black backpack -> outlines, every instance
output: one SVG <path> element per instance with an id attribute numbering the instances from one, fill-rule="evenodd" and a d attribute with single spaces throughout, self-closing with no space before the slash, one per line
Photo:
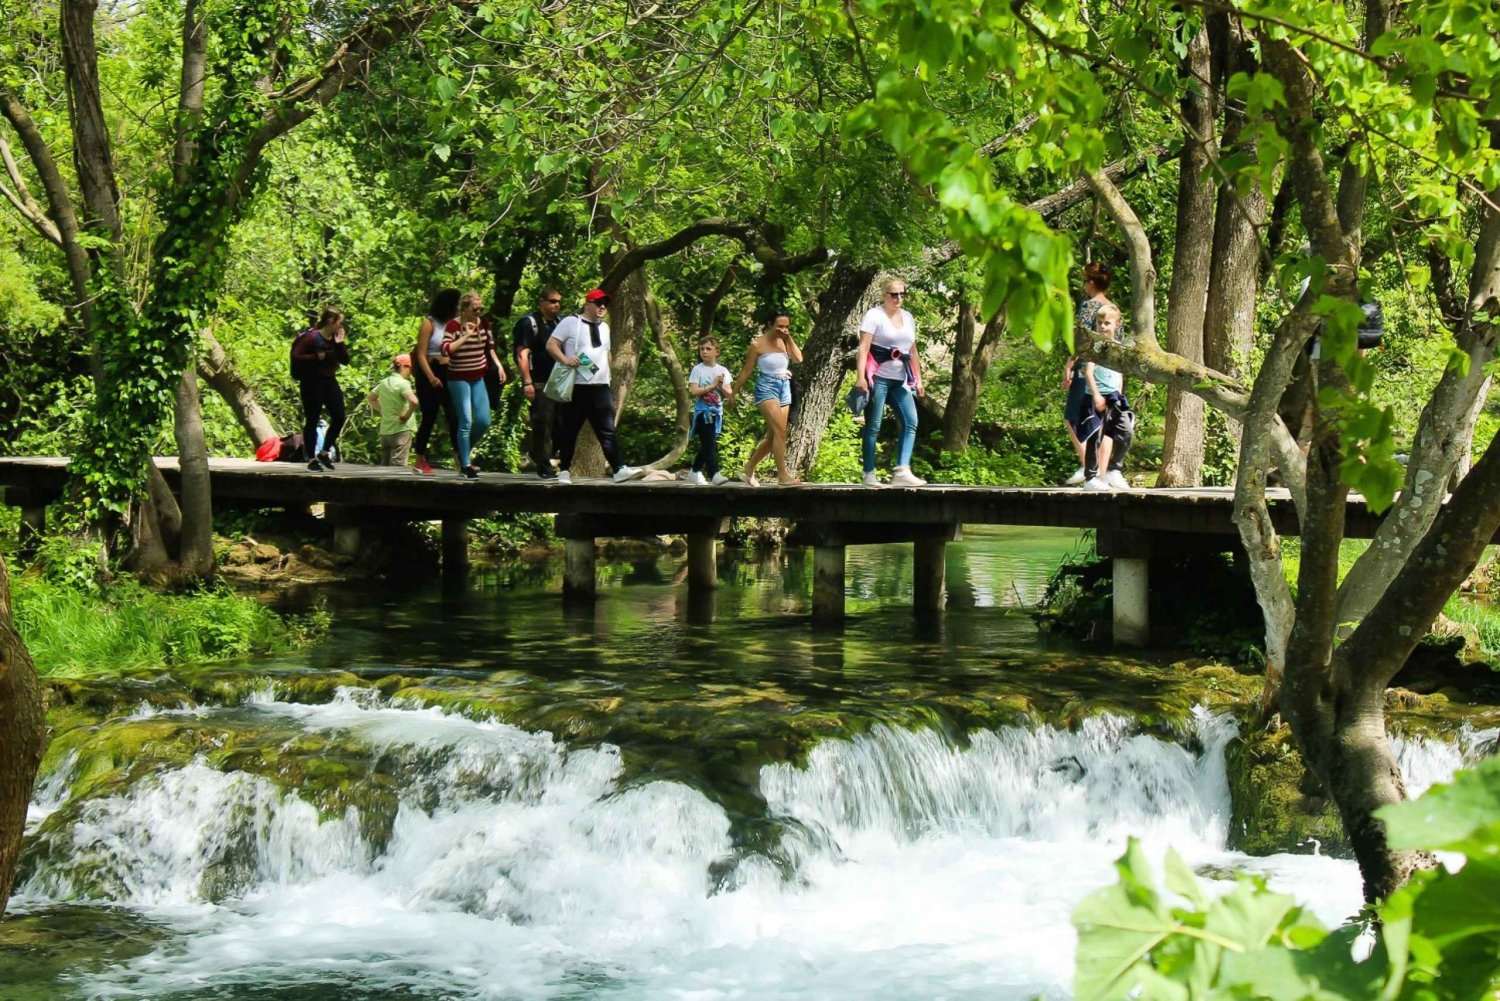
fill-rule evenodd
<path id="1" fill-rule="evenodd" d="M 289 370 L 292 379 L 299 381 L 312 378 L 316 378 L 319 373 L 319 362 L 315 359 L 311 361 L 298 360 L 295 355 L 298 345 L 307 337 L 318 334 L 317 328 L 309 328 L 293 338 L 289 351 Z"/>

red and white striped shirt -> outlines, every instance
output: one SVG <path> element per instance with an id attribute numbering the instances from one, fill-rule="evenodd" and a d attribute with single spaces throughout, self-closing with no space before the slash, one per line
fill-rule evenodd
<path id="1" fill-rule="evenodd" d="M 489 321 L 481 319 L 477 322 L 479 333 L 455 348 L 454 344 L 463 333 L 463 326 L 458 319 L 448 321 L 443 335 L 442 352 L 450 358 L 447 373 L 448 377 L 473 382 L 483 378 L 489 366 L 489 356 L 494 347 L 494 342 Z"/>

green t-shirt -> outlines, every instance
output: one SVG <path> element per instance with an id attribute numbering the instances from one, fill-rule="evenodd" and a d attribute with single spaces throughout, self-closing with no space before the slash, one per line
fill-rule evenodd
<path id="1" fill-rule="evenodd" d="M 403 422 L 398 419 L 409 404 L 408 395 L 414 392 L 411 382 L 394 371 L 377 385 L 376 390 L 381 409 L 381 418 L 379 432 L 382 436 L 391 435 L 416 429 L 416 410 Z"/>

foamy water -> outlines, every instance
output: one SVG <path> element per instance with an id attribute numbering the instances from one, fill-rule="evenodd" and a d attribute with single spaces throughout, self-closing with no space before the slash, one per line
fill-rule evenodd
<path id="1" fill-rule="evenodd" d="M 503 723 L 390 704 L 362 691 L 318 707 L 283 703 L 268 694 L 234 710 L 354 738 L 385 763 L 405 789 L 387 844 L 368 844 L 355 811 L 321 819 L 312 805 L 255 775 L 219 772 L 200 762 L 139 782 L 128 794 L 87 803 L 64 848 L 23 887 L 22 906 L 74 899 L 90 880 L 111 886 L 112 900 L 168 924 L 174 932 L 152 953 L 77 981 L 79 997 L 237 996 L 238 985 L 357 984 L 371 997 L 558 998 L 1068 998 L 1075 937 L 1068 916 L 1082 895 L 1113 880 L 1112 863 L 1133 833 L 1158 855 L 1172 845 L 1193 865 L 1250 865 L 1336 923 L 1359 908 L 1359 877 L 1352 863 L 1310 855 L 1250 860 L 1224 849 L 1229 807 L 1222 752 L 1235 733 L 1228 720 L 1200 714 L 1188 748 L 1134 732 L 1126 720 L 1096 717 L 1074 731 L 1014 728 L 973 734 L 960 746 L 938 732 L 884 728 L 815 746 L 804 766 L 766 765 L 758 783 L 778 835 L 756 852 L 737 845 L 730 815 L 702 792 L 671 781 L 630 782 L 616 747 L 577 749 Z M 1413 786 L 1450 774 L 1464 750 L 1410 740 L 1399 751 Z M 207 866 L 233 858 L 244 880 L 244 890 L 221 905 L 204 901 L 201 889 Z M 38 814 L 58 810 L 67 787 L 56 780 L 41 787 Z"/>

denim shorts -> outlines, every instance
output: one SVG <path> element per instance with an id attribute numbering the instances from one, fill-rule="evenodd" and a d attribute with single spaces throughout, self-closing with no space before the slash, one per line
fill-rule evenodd
<path id="1" fill-rule="evenodd" d="M 754 390 L 754 401 L 757 406 L 767 400 L 776 400 L 783 406 L 791 406 L 792 398 L 790 379 L 778 377 L 757 372 Z"/>

